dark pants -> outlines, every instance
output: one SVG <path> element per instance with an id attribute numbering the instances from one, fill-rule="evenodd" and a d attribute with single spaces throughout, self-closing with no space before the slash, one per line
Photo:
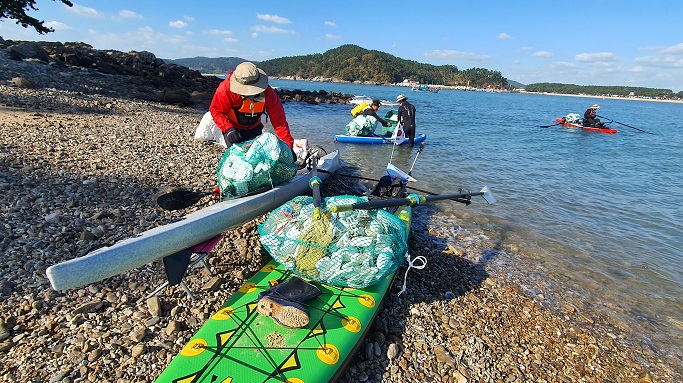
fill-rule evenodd
<path id="1" fill-rule="evenodd" d="M 592 117 L 590 118 L 584 118 L 583 122 L 583 126 L 586 127 L 602 127 L 604 124 L 597 118 Z"/>
<path id="2" fill-rule="evenodd" d="M 405 135 L 408 139 L 409 143 L 410 146 L 414 146 L 415 132 L 415 131 L 414 127 L 410 127 L 406 128 L 404 126 L 404 131 Z"/>

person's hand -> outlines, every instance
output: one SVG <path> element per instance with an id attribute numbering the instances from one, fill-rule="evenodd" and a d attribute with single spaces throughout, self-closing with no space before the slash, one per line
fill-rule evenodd
<path id="1" fill-rule="evenodd" d="M 242 142 L 242 137 L 240 133 L 238 132 L 236 128 L 228 128 L 224 134 L 224 138 L 226 142 L 226 143 L 233 144 L 237 143 Z"/>
<path id="2" fill-rule="evenodd" d="M 297 161 L 297 157 L 295 152 L 293 148 L 291 146 L 290 148 L 293 159 L 294 163 L 295 162 Z"/>
<path id="3" fill-rule="evenodd" d="M 389 127 L 391 125 L 387 122 L 386 122 L 382 124 L 384 128 L 385 127 Z"/>

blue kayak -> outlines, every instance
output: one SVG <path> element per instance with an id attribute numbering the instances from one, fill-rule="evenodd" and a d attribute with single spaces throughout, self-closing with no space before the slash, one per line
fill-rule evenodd
<path id="1" fill-rule="evenodd" d="M 361 136 L 339 135 L 335 135 L 334 140 L 338 142 L 348 143 L 367 144 L 392 144 L 393 140 L 390 136 L 386 137 L 378 136 Z M 426 138 L 425 134 L 417 133 L 414 139 L 414 143 L 418 143 L 423 142 Z M 407 138 L 402 144 L 408 144 Z"/>

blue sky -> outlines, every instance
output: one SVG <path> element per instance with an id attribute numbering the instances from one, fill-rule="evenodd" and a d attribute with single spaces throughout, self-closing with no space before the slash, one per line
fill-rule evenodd
<path id="1" fill-rule="evenodd" d="M 0 22 L 0 37 L 13 40 L 82 41 L 98 49 L 113 49 L 123 51 L 150 51 L 160 58 L 176 58 L 202 56 L 214 57 L 231 56 L 257 61 L 281 57 L 321 53 L 344 44 L 355 44 L 367 49 L 378 50 L 406 59 L 437 65 L 451 64 L 463 69 L 478 67 L 500 71 L 504 77 L 521 83 L 554 82 L 584 85 L 626 85 L 670 89 L 676 92 L 683 90 L 683 37 L 679 25 L 683 9 L 683 0 L 648 1 L 617 0 L 569 1 L 450 1 L 371 1 L 367 2 L 311 1 L 179 1 L 126 0 L 110 1 L 78 0 L 71 9 L 58 1 L 36 0 L 37 10 L 29 13 L 57 31 L 42 36 L 30 29 L 25 29 L 6 19 Z"/>

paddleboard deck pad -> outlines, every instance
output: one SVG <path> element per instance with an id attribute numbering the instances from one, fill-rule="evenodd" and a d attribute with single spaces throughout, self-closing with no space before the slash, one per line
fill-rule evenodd
<path id="1" fill-rule="evenodd" d="M 272 318 L 261 315 L 256 311 L 259 293 L 269 289 L 275 283 L 282 283 L 294 275 L 277 262 L 271 261 L 239 288 L 237 292 L 208 320 L 182 349 L 157 379 L 157 383 L 220 382 L 225 383 L 287 382 L 292 383 L 320 383 L 338 380 L 344 373 L 347 365 L 361 344 L 393 282 L 395 273 L 364 289 L 344 288 L 318 284 L 323 294 L 304 303 L 310 314 L 310 322 L 305 328 L 292 329 L 279 326 Z M 404 223 L 409 234 L 411 219 L 412 207 L 402 206 L 395 213 Z"/>

